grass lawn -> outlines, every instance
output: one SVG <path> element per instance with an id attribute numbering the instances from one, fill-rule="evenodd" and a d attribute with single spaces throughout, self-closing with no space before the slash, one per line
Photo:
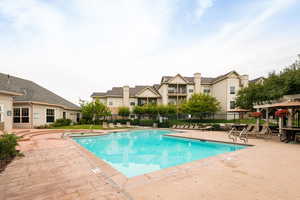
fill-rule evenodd
<path id="1" fill-rule="evenodd" d="M 103 125 L 90 125 L 86 124 L 88 125 L 73 125 L 67 126 L 57 127 L 53 127 L 50 129 L 92 129 L 96 130 L 97 129 L 102 130 L 100 129 L 105 130 L 118 129 L 122 129 L 126 128 L 127 130 L 127 127 L 115 128 L 111 128 L 105 129 L 101 126 Z"/>

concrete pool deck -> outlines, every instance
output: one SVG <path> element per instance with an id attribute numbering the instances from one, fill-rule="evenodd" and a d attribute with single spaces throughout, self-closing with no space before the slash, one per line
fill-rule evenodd
<path id="1" fill-rule="evenodd" d="M 266 200 L 273 199 L 291 200 L 300 199 L 300 193 L 299 189 L 300 183 L 300 144 L 287 144 L 279 142 L 276 137 L 271 140 L 257 139 L 249 139 L 249 143 L 255 146 L 241 150 L 224 154 L 161 170 L 129 179 L 103 161 L 99 159 L 70 139 L 60 139 L 60 133 L 54 133 L 34 136 L 28 141 L 21 142 L 20 149 L 24 151 L 25 157 L 14 160 L 0 176 L 0 199 L 119 199 L 152 200 L 156 199 L 165 200 L 179 200 L 187 199 L 192 200 L 207 199 L 211 200 L 253 199 Z M 193 138 L 231 142 L 223 132 L 183 130 L 183 133 L 177 133 L 174 135 Z M 99 134 L 107 134 L 107 130 Z"/>

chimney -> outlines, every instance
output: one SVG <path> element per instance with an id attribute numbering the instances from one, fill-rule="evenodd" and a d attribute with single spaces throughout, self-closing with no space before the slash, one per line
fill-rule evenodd
<path id="1" fill-rule="evenodd" d="M 129 95 L 129 86 L 123 86 L 123 106 L 128 107 L 129 107 L 129 100 L 130 96 Z"/>
<path id="2" fill-rule="evenodd" d="M 201 93 L 201 73 L 195 73 L 194 76 L 194 93 L 198 93 L 197 94 Z"/>
<path id="3" fill-rule="evenodd" d="M 249 76 L 247 75 L 242 75 L 241 78 L 241 83 L 242 87 L 248 87 L 249 80 Z"/>

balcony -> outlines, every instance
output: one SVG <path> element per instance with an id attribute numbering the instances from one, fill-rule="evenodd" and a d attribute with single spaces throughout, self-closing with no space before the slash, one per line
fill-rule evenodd
<path id="1" fill-rule="evenodd" d="M 171 96 L 186 96 L 187 94 L 187 90 L 186 86 L 182 87 L 184 86 L 177 86 L 175 87 L 169 87 L 168 90 L 168 95 Z"/>
<path id="2" fill-rule="evenodd" d="M 178 91 L 174 90 L 168 90 L 168 95 L 171 96 L 186 96 L 187 94 L 187 90 L 176 90 Z"/>

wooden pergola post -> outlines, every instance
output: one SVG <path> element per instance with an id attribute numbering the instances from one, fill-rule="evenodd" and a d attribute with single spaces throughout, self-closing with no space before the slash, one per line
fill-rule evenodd
<path id="1" fill-rule="evenodd" d="M 260 119 L 258 116 L 256 119 L 256 131 L 259 132 L 260 123 Z M 260 112 L 260 110 L 261 109 L 257 108 L 257 112 Z"/>
<path id="2" fill-rule="evenodd" d="M 269 108 L 267 106 L 266 111 L 266 125 L 269 126 Z"/>

